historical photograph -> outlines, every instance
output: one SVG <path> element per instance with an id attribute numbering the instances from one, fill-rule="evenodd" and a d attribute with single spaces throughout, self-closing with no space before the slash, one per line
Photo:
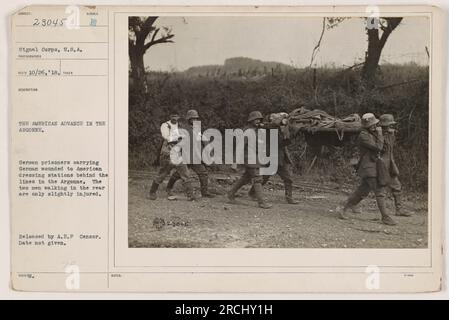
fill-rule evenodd
<path id="1" fill-rule="evenodd" d="M 128 18 L 129 91 L 128 104 L 128 247 L 136 248 L 428 248 L 428 224 L 429 102 L 430 22 L 427 17 L 413 16 L 357 17 L 249 16 L 133 16 Z"/>

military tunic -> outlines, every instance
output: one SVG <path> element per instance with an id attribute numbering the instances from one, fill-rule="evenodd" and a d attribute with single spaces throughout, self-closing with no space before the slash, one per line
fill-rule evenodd
<path id="1" fill-rule="evenodd" d="M 377 166 L 376 162 L 380 153 L 383 149 L 384 145 L 384 139 L 382 133 L 377 132 L 372 133 L 365 129 L 363 129 L 359 135 L 357 141 L 360 151 L 360 159 L 357 172 L 361 179 L 361 183 L 352 195 L 348 198 L 348 205 L 352 206 L 356 205 L 372 191 L 375 193 L 376 198 L 385 198 L 386 194 L 385 187 L 380 186 L 377 180 Z"/>
<path id="2" fill-rule="evenodd" d="M 396 139 L 394 132 L 388 131 L 384 133 L 384 146 L 382 151 L 381 156 L 386 166 L 390 176 L 388 187 L 392 190 L 393 193 L 401 193 L 402 187 L 398 177 L 399 175 L 399 171 L 394 158 L 394 147 Z"/>

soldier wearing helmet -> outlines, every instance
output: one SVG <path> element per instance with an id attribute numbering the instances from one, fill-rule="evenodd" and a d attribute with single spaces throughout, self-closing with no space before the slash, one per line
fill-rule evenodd
<path id="1" fill-rule="evenodd" d="M 264 127 L 269 129 L 273 128 L 278 130 L 278 148 L 277 152 L 278 158 L 278 168 L 277 173 L 281 178 L 284 184 L 285 194 L 285 198 L 288 204 L 299 204 L 299 202 L 293 198 L 293 182 L 291 168 L 293 162 L 291 158 L 290 153 L 287 147 L 291 144 L 291 134 L 288 125 L 288 113 L 283 112 L 278 114 L 270 116 L 270 124 Z M 269 181 L 270 177 L 269 175 L 264 175 L 262 185 L 265 185 Z M 251 198 L 255 199 L 254 188 L 251 188 L 248 194 Z M 276 118 L 273 116 L 279 116 Z"/>
<path id="2" fill-rule="evenodd" d="M 257 127 L 262 123 L 263 117 L 262 113 L 258 111 L 253 111 L 249 114 L 247 122 L 254 125 L 254 127 Z"/>
<path id="3" fill-rule="evenodd" d="M 381 214 L 381 219 L 384 224 L 391 225 L 397 224 L 388 214 L 385 198 L 386 194 L 385 187 L 380 185 L 377 178 L 378 176 L 377 162 L 384 147 L 384 138 L 382 134 L 382 129 L 378 126 L 379 120 L 371 113 L 367 113 L 362 116 L 362 130 L 359 135 L 357 141 L 360 152 L 360 160 L 358 166 L 358 174 L 361 178 L 361 183 L 354 193 L 349 196 L 342 210 L 339 211 L 339 219 L 348 219 L 347 213 L 353 208 L 372 191 L 375 193 L 377 205 Z"/>
<path id="4" fill-rule="evenodd" d="M 193 120 L 199 121 L 199 114 L 197 110 L 191 109 L 193 110 L 188 110 L 186 114 L 186 120 L 190 122 L 191 121 L 195 121 Z"/>
<path id="5" fill-rule="evenodd" d="M 394 201 L 395 207 L 395 214 L 398 216 L 410 216 L 413 214 L 411 212 L 407 211 L 403 208 L 402 197 L 402 188 L 401 184 L 399 180 L 399 170 L 395 162 L 394 157 L 394 147 L 396 138 L 395 135 L 395 131 L 394 127 L 396 123 L 394 120 L 394 116 L 390 114 L 384 114 L 380 116 L 380 124 L 384 138 L 384 147 L 381 155 L 390 176 L 388 186 L 392 193 Z"/>
<path id="6" fill-rule="evenodd" d="M 187 164 L 188 168 L 197 174 L 199 179 L 200 185 L 200 189 L 202 197 L 214 198 L 214 195 L 209 192 L 209 182 L 207 169 L 203 163 L 197 164 Z M 200 117 L 197 110 L 192 109 L 187 111 L 186 116 L 187 124 L 185 128 L 189 133 L 191 141 L 195 139 L 200 141 L 204 140 L 200 132 L 198 136 L 194 137 L 193 126 L 193 121 L 200 121 Z M 177 180 L 182 179 L 178 172 L 174 172 L 170 178 L 167 184 L 166 190 L 169 197 L 173 197 L 173 192 L 172 190 Z M 194 148 L 191 143 L 191 151 L 194 152 L 201 153 L 201 149 Z M 198 159 L 201 159 L 201 154 L 197 154 Z"/>
<path id="7" fill-rule="evenodd" d="M 246 158 L 246 151 L 245 154 L 245 165 L 244 163 L 245 170 L 243 174 L 237 182 L 233 185 L 228 193 L 227 197 L 231 203 L 235 203 L 235 195 L 238 190 L 245 185 L 251 183 L 254 191 L 254 196 L 256 199 L 260 208 L 267 209 L 272 207 L 272 205 L 266 202 L 263 196 L 263 186 L 262 188 L 263 177 L 260 175 L 259 170 L 261 165 L 257 163 L 255 164 L 249 164 Z M 257 135 L 257 128 L 264 126 L 262 123 L 263 117 L 262 113 L 258 111 L 253 111 L 249 114 L 247 122 L 248 123 L 244 130 L 252 130 L 256 131 L 256 137 Z M 253 146 L 247 146 L 247 142 L 245 142 L 245 149 L 255 147 Z"/>

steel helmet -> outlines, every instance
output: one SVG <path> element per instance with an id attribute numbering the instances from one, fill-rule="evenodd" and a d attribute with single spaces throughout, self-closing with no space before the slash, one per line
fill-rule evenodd
<path id="1" fill-rule="evenodd" d="M 197 111 L 198 110 L 191 109 L 193 110 L 188 110 L 186 115 L 186 119 L 188 120 L 193 119 L 199 119 L 199 115 Z"/>
<path id="2" fill-rule="evenodd" d="M 392 114 L 385 114 L 381 115 L 379 119 L 380 119 L 380 126 L 387 126 L 391 125 L 396 124 L 396 123 Z"/>
<path id="3" fill-rule="evenodd" d="M 253 111 L 249 114 L 247 122 L 248 121 L 249 122 L 253 121 L 257 119 L 263 119 L 263 116 L 261 112 L 259 111 Z"/>
<path id="4" fill-rule="evenodd" d="M 365 128 L 369 128 L 374 125 L 378 123 L 379 121 L 375 116 L 375 115 L 371 113 L 367 113 L 362 116 L 362 126 Z"/>

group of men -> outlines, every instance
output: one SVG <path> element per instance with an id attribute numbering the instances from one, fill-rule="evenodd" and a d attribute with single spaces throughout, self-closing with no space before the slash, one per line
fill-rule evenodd
<path id="1" fill-rule="evenodd" d="M 386 202 L 387 189 L 391 189 L 395 204 L 395 215 L 400 216 L 411 216 L 410 212 L 404 210 L 401 195 L 401 184 L 399 180 L 399 171 L 394 159 L 395 131 L 394 127 L 396 123 L 392 115 L 384 114 L 378 120 L 371 112 L 362 116 L 362 128 L 357 141 L 360 152 L 360 158 L 357 171 L 361 179 L 361 184 L 338 211 L 338 218 L 343 219 L 349 219 L 350 213 L 360 213 L 358 205 L 370 192 L 374 192 L 383 223 L 389 225 L 397 224 L 388 213 Z M 157 190 L 166 177 L 171 174 L 166 189 L 169 199 L 175 199 L 172 190 L 177 180 L 182 180 L 188 200 L 192 201 L 197 199 L 194 193 L 189 172 L 193 171 L 198 175 L 202 197 L 214 198 L 214 196 L 209 190 L 207 169 L 203 163 L 194 164 L 172 163 L 170 156 L 172 150 L 183 139 L 179 132 L 179 114 L 172 114 L 169 120 L 161 125 L 161 134 L 164 139 L 160 154 L 160 169 L 157 177 L 152 183 L 149 196 L 152 201 L 157 199 Z M 252 184 L 248 194 L 252 199 L 257 201 L 259 207 L 265 209 L 271 208 L 273 204 L 268 203 L 263 194 L 263 187 L 269 179 L 269 175 L 261 176 L 259 170 L 262 165 L 258 163 L 249 163 L 245 155 L 244 171 L 240 178 L 235 182 L 227 194 L 230 203 L 236 203 L 235 199 L 237 191 L 245 185 Z M 293 198 L 293 184 L 291 168 L 292 162 L 287 146 L 291 143 L 291 137 L 287 121 L 282 121 L 275 126 L 278 131 L 278 168 L 277 173 L 284 182 L 286 203 L 294 205 L 300 203 Z M 263 122 L 263 114 L 258 111 L 254 111 L 249 114 L 245 130 L 253 130 L 256 136 L 260 127 L 268 128 Z M 195 110 L 188 110 L 186 117 L 187 123 L 183 128 L 195 139 L 203 141 L 204 137 L 199 133 L 193 137 L 193 121 L 200 121 L 199 113 Z"/>
<path id="2" fill-rule="evenodd" d="M 361 182 L 357 189 L 349 196 L 342 210 L 339 211 L 339 219 L 348 219 L 349 212 L 360 213 L 357 205 L 372 192 L 375 194 L 377 205 L 381 215 L 382 222 L 387 225 L 397 225 L 388 213 L 386 202 L 387 189 L 391 190 L 394 200 L 396 216 L 411 216 L 412 213 L 404 209 L 402 199 L 402 188 L 399 178 L 399 170 L 394 158 L 395 132 L 394 126 L 397 125 L 392 114 L 382 114 L 378 120 L 373 113 L 367 113 L 362 116 L 362 129 L 357 139 L 360 155 L 357 172 L 361 179 Z"/>
<path id="3" fill-rule="evenodd" d="M 158 199 L 156 193 L 160 185 L 169 174 L 172 173 L 167 184 L 166 191 L 170 199 L 174 197 L 172 191 L 177 180 L 183 180 L 185 190 L 188 200 L 192 201 L 197 199 L 193 191 L 192 183 L 190 178 L 189 169 L 198 175 L 200 183 L 201 195 L 204 197 L 212 198 L 215 196 L 208 191 L 208 175 L 206 167 L 203 163 L 195 164 L 183 164 L 185 163 L 174 164 L 170 158 L 172 148 L 175 148 L 182 138 L 179 132 L 179 114 L 172 114 L 169 121 L 165 122 L 161 125 L 161 133 L 163 140 L 160 155 L 160 163 L 161 167 L 157 177 L 153 182 L 150 189 L 150 200 Z M 186 115 L 187 125 L 184 129 L 188 131 L 191 136 L 193 136 L 193 122 L 199 120 L 199 113 L 195 110 L 189 110 Z M 203 139 L 200 136 L 195 138 Z"/>

